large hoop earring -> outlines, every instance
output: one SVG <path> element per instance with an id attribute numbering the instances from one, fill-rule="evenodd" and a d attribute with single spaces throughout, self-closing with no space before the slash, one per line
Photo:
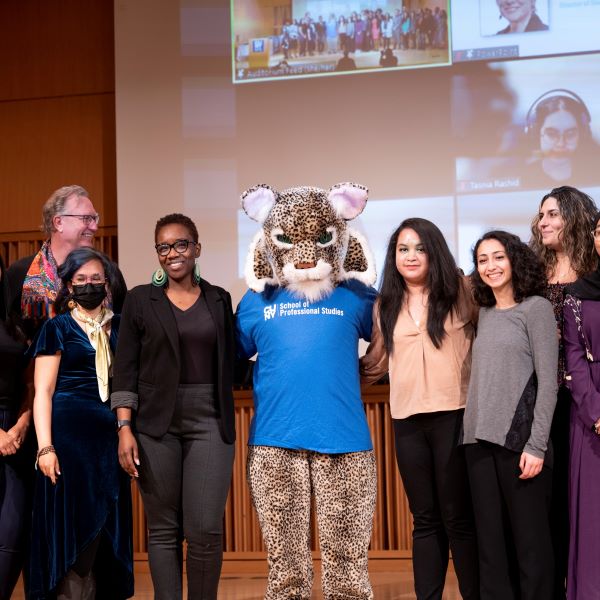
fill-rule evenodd
<path id="1" fill-rule="evenodd" d="M 201 279 L 201 275 L 200 268 L 198 262 L 195 262 L 192 276 L 194 285 L 199 285 Z"/>
<path id="2" fill-rule="evenodd" d="M 167 277 L 166 273 L 162 267 L 161 267 L 153 272 L 151 280 L 152 285 L 158 287 L 164 287 L 167 281 Z"/>

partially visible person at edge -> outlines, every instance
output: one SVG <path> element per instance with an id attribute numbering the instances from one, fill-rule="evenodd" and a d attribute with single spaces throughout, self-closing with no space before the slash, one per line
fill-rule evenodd
<path id="1" fill-rule="evenodd" d="M 45 203 L 42 210 L 43 223 L 42 227 L 48 238 L 36 254 L 22 258 L 12 263 L 7 272 L 11 293 L 11 311 L 21 316 L 20 324 L 29 340 L 31 340 L 43 322 L 58 313 L 53 306 L 62 285 L 57 270 L 71 250 L 81 247 L 91 247 L 97 230 L 100 217 L 94 207 L 88 193 L 83 187 L 77 185 L 63 186 L 55 191 Z M 126 285 L 122 275 L 117 267 L 116 278 L 109 301 L 116 314 L 120 313 L 126 292 Z"/>
<path id="2" fill-rule="evenodd" d="M 33 459 L 30 444 L 26 444 L 31 421 L 31 401 L 25 381 L 25 360 L 24 353 L 27 347 L 24 334 L 19 329 L 9 312 L 9 292 L 4 263 L 0 255 L 0 478 L 0 600 L 9 600 L 23 567 L 29 546 L 29 516 L 31 507 L 33 472 Z"/>
<path id="3" fill-rule="evenodd" d="M 117 340 L 119 320 L 107 306 L 106 298 L 117 279 L 114 267 L 107 256 L 92 248 L 83 247 L 69 253 L 59 268 L 61 287 L 55 302 L 56 316 L 43 324 L 28 351 L 29 357 L 35 357 L 35 393 L 33 410 L 38 446 L 37 461 L 38 471 L 33 505 L 31 547 L 29 600 L 80 600 L 94 598 L 121 600 L 133 596 L 132 515 L 130 481 L 118 466 L 116 420 L 108 402 L 112 356 Z"/>
<path id="4" fill-rule="evenodd" d="M 538 31 L 545 31 L 549 29 L 547 25 L 542 21 L 536 11 L 536 0 L 495 0 L 500 11 L 500 18 L 504 18 L 508 21 L 508 25 L 496 34 L 520 33 Z"/>
<path id="5" fill-rule="evenodd" d="M 138 286 L 129 292 L 123 311 L 119 343 L 115 363 L 111 407 L 117 412 L 119 432 L 119 460 L 124 470 L 138 480 L 149 529 L 149 562 L 156 600 L 182 599 L 183 539 L 187 541 L 187 569 L 188 599 L 216 600 L 222 562 L 223 515 L 231 477 L 234 454 L 235 429 L 232 386 L 235 354 L 232 306 L 229 293 L 201 278 L 197 263 L 201 250 L 197 229 L 192 220 L 181 214 L 171 214 L 159 219 L 155 228 L 155 247 L 160 267 L 153 275 L 152 284 Z"/>
<path id="6" fill-rule="evenodd" d="M 558 330 L 559 344 L 558 373 L 558 395 L 550 436 L 554 450 L 553 484 L 551 516 L 555 566 L 555 586 L 553 599 L 564 600 L 567 571 L 569 540 L 568 484 L 569 480 L 569 428 L 572 399 L 565 378 L 565 357 L 563 341 L 563 310 L 566 287 L 580 277 L 595 270 L 598 261 L 590 237 L 594 216 L 597 211 L 596 205 L 590 196 L 573 187 L 563 186 L 553 189 L 541 199 L 539 211 L 531 223 L 532 236 L 530 246 L 541 260 L 545 268 L 547 283 L 544 296 L 552 303 Z"/>
<path id="7" fill-rule="evenodd" d="M 549 515 L 552 479 L 552 445 L 548 441 L 557 392 L 556 374 L 558 357 L 558 343 L 552 305 L 542 296 L 545 286 L 543 266 L 532 250 L 515 235 L 502 231 L 490 231 L 476 242 L 473 252 L 474 270 L 471 276 L 474 298 L 480 307 L 477 335 L 473 345 L 472 369 L 463 424 L 463 440 L 476 523 L 482 600 L 548 600 L 552 598 L 554 583 L 554 564 Z"/>
<path id="8" fill-rule="evenodd" d="M 441 231 L 431 222 L 419 217 L 404 220 L 390 238 L 385 263 L 380 295 L 374 307 L 372 341 L 365 356 L 361 360 L 362 383 L 373 383 L 390 370 L 390 408 L 395 436 L 397 462 L 413 517 L 413 569 L 417 600 L 441 600 L 447 571 L 450 547 L 462 597 L 466 599 L 479 599 L 477 546 L 469 488 L 463 450 L 457 447 L 463 416 L 471 363 L 471 347 L 477 315 L 468 283 L 460 274 Z"/>
<path id="9" fill-rule="evenodd" d="M 588 600 L 600 597 L 600 477 L 600 267 L 567 287 L 564 311 L 564 343 L 568 386 L 572 395 L 570 422 L 569 503 L 570 531 L 569 560 L 567 572 L 567 597 L 571 600 Z M 590 246 L 592 241 L 596 253 L 600 255 L 600 213 L 596 213 L 591 231 Z"/>

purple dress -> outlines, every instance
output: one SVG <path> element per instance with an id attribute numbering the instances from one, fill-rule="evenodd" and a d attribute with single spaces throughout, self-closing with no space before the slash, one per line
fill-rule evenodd
<path id="1" fill-rule="evenodd" d="M 570 420 L 570 463 L 569 496 L 570 536 L 567 595 L 569 600 L 589 600 L 600 597 L 600 437 L 593 432 L 592 426 L 600 417 L 600 301 L 581 300 L 568 296 L 564 308 L 564 342 L 568 383 L 573 397 Z"/>

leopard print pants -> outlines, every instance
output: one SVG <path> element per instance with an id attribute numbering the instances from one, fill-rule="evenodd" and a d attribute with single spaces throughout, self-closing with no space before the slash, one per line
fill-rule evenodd
<path id="1" fill-rule="evenodd" d="M 250 446 L 247 467 L 248 481 L 268 553 L 269 575 L 265 600 L 302 600 L 310 598 L 313 576 L 310 535 L 311 492 L 314 493 L 321 554 L 323 596 L 326 600 L 373 599 L 373 593 L 368 576 L 368 550 L 371 534 L 376 496 L 376 469 L 374 453 L 370 451 L 329 455 L 310 451 L 299 451 L 267 446 Z"/>

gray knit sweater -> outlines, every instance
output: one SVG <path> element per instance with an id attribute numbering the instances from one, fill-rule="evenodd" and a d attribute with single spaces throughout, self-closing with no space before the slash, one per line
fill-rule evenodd
<path id="1" fill-rule="evenodd" d="M 510 309 L 484 308 L 480 309 L 477 336 L 474 343 L 471 375 L 464 418 L 463 444 L 467 444 L 482 440 L 494 443 L 516 452 L 525 451 L 539 458 L 544 458 L 557 396 L 558 339 L 556 323 L 551 303 L 539 296 L 531 296 Z"/>

